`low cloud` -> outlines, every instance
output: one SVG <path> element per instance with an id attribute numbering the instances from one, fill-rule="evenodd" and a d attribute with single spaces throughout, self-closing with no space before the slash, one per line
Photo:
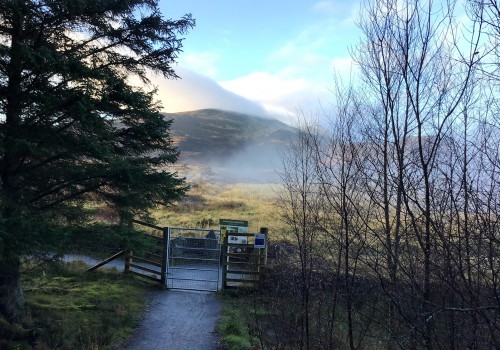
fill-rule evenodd
<path id="1" fill-rule="evenodd" d="M 313 85 L 312 82 L 302 78 L 296 78 L 286 75 L 273 75 L 266 72 L 255 72 L 230 81 L 220 82 L 223 87 L 237 94 L 258 102 L 264 107 L 269 114 L 276 115 L 277 118 L 289 124 L 295 122 L 297 108 L 311 110 L 317 107 L 320 96 L 328 90 L 318 91 L 318 87 Z"/>
<path id="2" fill-rule="evenodd" d="M 352 60 L 349 56 L 347 45 L 356 41 L 357 33 L 353 18 L 353 10 L 359 5 L 350 3 L 341 3 L 334 1 L 319 1 L 311 8 L 315 11 L 321 11 L 324 15 L 321 19 L 306 26 L 294 37 L 283 43 L 268 54 L 266 58 L 266 65 L 259 71 L 250 72 L 243 76 L 220 82 L 224 88 L 249 99 L 258 102 L 269 112 L 280 116 L 281 120 L 293 125 L 296 120 L 297 110 L 312 114 L 322 110 L 324 105 L 330 103 L 332 96 L 331 91 L 334 87 L 336 77 L 347 83 L 356 75 L 357 70 Z"/>
<path id="3" fill-rule="evenodd" d="M 158 96 L 163 106 L 164 111 L 170 113 L 210 108 L 227 110 L 259 116 L 266 117 L 270 117 L 270 114 L 258 103 L 238 95 L 225 89 L 212 79 L 184 68 L 177 68 L 176 73 L 182 79 L 170 80 L 159 77 L 152 78 L 152 83 L 158 87 Z"/>
<path id="4" fill-rule="evenodd" d="M 264 63 L 258 71 L 246 71 L 244 75 L 221 81 L 217 78 L 223 69 L 223 57 L 220 53 L 208 51 L 188 54 L 184 56 L 182 68 L 177 68 L 175 72 L 183 79 L 171 80 L 152 78 L 154 85 L 158 86 L 158 95 L 166 112 L 177 112 L 208 108 L 215 108 L 234 111 L 259 116 L 272 117 L 292 125 L 297 121 L 297 110 L 312 114 L 322 109 L 322 105 L 328 104 L 332 97 L 330 92 L 333 88 L 335 76 L 346 83 L 356 74 L 357 70 L 349 56 L 346 43 L 355 43 L 358 34 L 353 19 L 353 10 L 359 7 L 358 3 L 344 3 L 336 1 L 318 1 L 311 4 L 310 11 L 320 11 L 322 15 L 319 20 L 311 23 L 298 32 L 296 36 L 284 42 L 265 56 Z"/>

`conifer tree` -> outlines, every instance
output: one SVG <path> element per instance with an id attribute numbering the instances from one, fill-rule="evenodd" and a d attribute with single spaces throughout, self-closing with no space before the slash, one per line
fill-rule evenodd
<path id="1" fill-rule="evenodd" d="M 159 13 L 158 0 L 0 0 L 0 7 L 0 228 L 0 314 L 11 319 L 22 306 L 22 291 L 19 280 L 20 258 L 36 249 L 51 249 L 60 238 L 61 228 L 86 222 L 86 204 L 90 201 L 105 203 L 119 214 L 125 224 L 132 216 L 144 214 L 154 205 L 166 204 L 182 195 L 186 189 L 183 179 L 168 170 L 168 166 L 177 160 L 178 154 L 169 136 L 170 121 L 165 119 L 151 92 L 130 83 L 130 77 L 140 78 L 146 85 L 148 72 L 158 73 L 168 78 L 177 77 L 172 67 L 182 47 L 182 37 L 195 23 L 189 14 L 177 20 L 166 19 Z"/>

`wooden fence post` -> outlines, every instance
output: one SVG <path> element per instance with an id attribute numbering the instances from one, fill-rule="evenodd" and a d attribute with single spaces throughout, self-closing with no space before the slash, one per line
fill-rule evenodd
<path id="1" fill-rule="evenodd" d="M 268 243 L 268 228 L 264 227 L 261 227 L 260 229 L 260 233 L 266 235 L 265 241 L 264 256 L 264 266 L 267 266 L 267 261 Z"/>
<path id="2" fill-rule="evenodd" d="M 164 289 L 165 288 L 167 287 L 167 275 L 168 271 L 167 268 L 168 260 L 167 262 L 168 257 L 169 235 L 169 229 L 170 228 L 167 227 L 163 228 L 163 245 L 162 254 L 161 275 L 161 283 Z"/>
<path id="3" fill-rule="evenodd" d="M 129 273 L 130 271 L 130 265 L 132 262 L 132 251 L 128 249 L 125 255 L 125 266 L 124 271 L 125 273 Z"/>
<path id="4" fill-rule="evenodd" d="M 226 289 L 226 284 L 228 264 L 227 263 L 227 256 L 228 234 L 225 234 L 223 240 L 223 244 L 221 248 L 222 250 L 222 267 L 223 265 L 222 274 L 222 289 Z"/>

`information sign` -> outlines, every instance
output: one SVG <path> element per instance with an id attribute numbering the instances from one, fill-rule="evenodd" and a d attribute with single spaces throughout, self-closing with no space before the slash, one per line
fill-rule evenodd
<path id="1" fill-rule="evenodd" d="M 265 234 L 256 234 L 254 238 L 254 248 L 265 248 Z"/>

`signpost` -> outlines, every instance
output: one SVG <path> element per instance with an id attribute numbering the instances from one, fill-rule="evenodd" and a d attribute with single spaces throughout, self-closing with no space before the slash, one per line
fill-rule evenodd
<path id="1" fill-rule="evenodd" d="M 248 233 L 248 221 L 240 220 L 224 219 L 220 219 L 219 221 L 219 225 L 221 230 L 224 230 L 229 233 Z"/>

